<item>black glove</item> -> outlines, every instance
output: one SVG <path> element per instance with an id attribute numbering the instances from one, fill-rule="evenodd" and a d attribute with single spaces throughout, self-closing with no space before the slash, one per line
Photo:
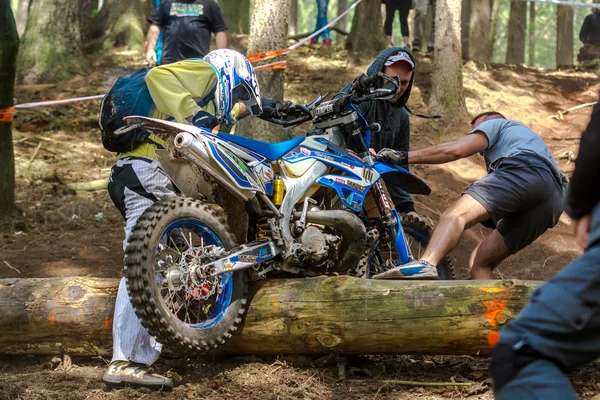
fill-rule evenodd
<path id="1" fill-rule="evenodd" d="M 197 112 L 192 119 L 192 124 L 197 127 L 210 129 L 212 130 L 215 126 L 219 125 L 219 122 L 215 116 L 205 111 L 201 110 L 202 111 Z"/>
<path id="2" fill-rule="evenodd" d="M 259 117 L 259 118 L 264 119 L 281 119 L 290 108 L 294 104 L 289 101 L 281 102 L 277 100 L 273 99 L 266 98 L 261 100 L 263 107 L 263 111 Z"/>
<path id="3" fill-rule="evenodd" d="M 384 162 L 393 163 L 400 165 L 408 165 L 408 151 L 402 151 L 386 148 L 384 148 L 378 152 L 376 156 L 378 160 L 380 160 Z"/>
<path id="4" fill-rule="evenodd" d="M 261 97 L 261 104 L 263 108 L 267 107 L 271 108 L 275 108 L 280 102 L 280 101 L 276 99 L 270 98 Z"/>

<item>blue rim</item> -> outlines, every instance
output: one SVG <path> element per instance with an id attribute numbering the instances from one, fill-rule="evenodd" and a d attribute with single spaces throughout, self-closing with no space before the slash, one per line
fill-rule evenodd
<path id="1" fill-rule="evenodd" d="M 218 297 L 214 310 L 209 318 L 201 323 L 193 324 L 189 324 L 182 321 L 178 318 L 179 321 L 194 329 L 207 329 L 217 324 L 224 316 L 231 302 L 233 287 L 232 273 L 221 274 L 222 284 L 222 292 Z M 222 241 L 212 229 L 203 222 L 193 219 L 184 219 L 175 221 L 168 225 L 161 235 L 160 241 L 170 232 L 175 229 L 182 228 L 188 229 L 196 233 L 198 237 L 202 237 L 205 245 L 215 245 L 223 248 Z"/>

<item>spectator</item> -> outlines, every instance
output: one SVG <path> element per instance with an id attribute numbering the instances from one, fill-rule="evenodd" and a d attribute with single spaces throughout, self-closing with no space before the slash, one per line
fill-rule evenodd
<path id="1" fill-rule="evenodd" d="M 413 52 L 421 52 L 424 41 L 427 43 L 427 52 L 432 53 L 434 49 L 435 29 L 436 0 L 415 0 L 416 2 L 414 22 L 414 36 L 412 46 Z M 426 27 L 426 18 L 429 12 L 431 15 L 431 24 L 428 37 L 425 37 Z"/>
<path id="2" fill-rule="evenodd" d="M 317 16 L 316 27 L 313 33 L 316 32 L 328 24 L 328 19 L 327 15 L 328 7 L 329 0 L 316 0 L 317 4 Z M 317 45 L 319 38 L 323 38 L 323 42 L 326 47 L 330 47 L 332 45 L 332 41 L 330 38 L 330 29 L 328 28 L 310 40 L 311 45 Z"/>
<path id="3" fill-rule="evenodd" d="M 578 398 L 565 374 L 600 357 L 600 186 L 597 181 L 600 174 L 600 104 L 596 104 L 591 121 L 582 135 L 576 164 L 567 198 L 567 212 L 572 219 L 577 243 L 586 252 L 557 275 L 534 292 L 529 303 L 515 320 L 506 325 L 500 332 L 500 338 L 492 352 L 491 369 L 497 400 L 542 399 L 574 400 Z"/>
<path id="4" fill-rule="evenodd" d="M 402 151 L 408 151 L 410 138 L 410 121 L 408 113 L 405 107 L 410 95 L 414 77 L 415 61 L 408 51 L 400 47 L 391 47 L 382 51 L 368 68 L 367 74 L 371 75 L 382 72 L 389 76 L 398 78 L 401 86 L 400 90 L 395 97 L 386 101 L 372 100 L 360 103 L 357 107 L 369 124 L 379 123 L 382 129 L 378 132 L 372 132 L 371 141 L 369 145 L 375 152 L 385 148 L 390 148 Z M 415 210 L 413 201 L 409 193 L 394 185 L 386 184 L 387 188 L 398 212 L 412 215 L 420 219 Z M 347 85 L 342 91 L 346 91 L 351 87 Z M 401 166 L 408 168 L 407 164 Z"/>
<path id="5" fill-rule="evenodd" d="M 494 279 L 493 269 L 509 256 L 523 249 L 548 229 L 556 225 L 563 210 L 563 194 L 566 178 L 559 170 L 547 146 L 538 135 L 519 122 L 508 120 L 495 110 L 477 115 L 471 122 L 473 129 L 465 136 L 455 141 L 409 152 L 386 149 L 380 151 L 377 157 L 401 164 L 438 164 L 450 162 L 479 153 L 484 156 L 488 175 L 471 184 L 464 193 L 442 216 L 421 259 L 389 270 L 374 277 L 380 279 L 409 278 L 402 271 L 409 271 L 411 279 L 437 279 L 436 265 L 456 246 L 466 228 L 481 223 L 494 229 L 475 250 L 470 272 L 472 279 Z M 412 273 L 418 266 L 422 270 L 417 274 Z"/>
<path id="6" fill-rule="evenodd" d="M 579 35 L 580 40 L 586 45 L 596 45 L 600 44 L 600 9 L 594 8 L 591 14 L 587 15 L 582 25 Z"/>
<path id="7" fill-rule="evenodd" d="M 147 34 L 146 62 L 153 66 L 157 63 L 156 44 L 162 29 L 163 33 L 162 56 L 161 64 L 167 64 L 186 59 L 204 57 L 210 50 L 210 43 L 211 33 L 215 33 L 216 48 L 221 49 L 227 47 L 227 36 L 225 32 L 227 28 L 220 8 L 214 0 L 164 0 L 148 19 L 151 24 Z"/>
<path id="8" fill-rule="evenodd" d="M 384 26 L 384 31 L 391 46 L 394 46 L 393 35 L 393 21 L 397 10 L 398 11 L 401 28 L 401 32 L 403 37 L 403 47 L 410 51 L 408 16 L 409 12 L 412 7 L 412 0 L 385 0 L 386 10 L 386 16 Z"/>

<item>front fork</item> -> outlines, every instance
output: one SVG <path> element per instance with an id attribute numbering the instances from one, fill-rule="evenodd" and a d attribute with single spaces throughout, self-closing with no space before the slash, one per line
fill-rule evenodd
<path id="1" fill-rule="evenodd" d="M 399 264 L 405 264 L 413 259 L 413 257 L 410 249 L 407 243 L 400 219 L 396 209 L 392 207 L 385 188 L 385 183 L 381 178 L 373 187 L 375 198 L 377 199 L 377 203 L 383 223 L 387 226 L 390 233 L 394 238 L 394 243 L 399 259 Z"/>

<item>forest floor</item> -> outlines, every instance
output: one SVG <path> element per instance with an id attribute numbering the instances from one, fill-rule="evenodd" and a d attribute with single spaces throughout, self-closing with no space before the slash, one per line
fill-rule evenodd
<path id="1" fill-rule="evenodd" d="M 211 359 L 159 360 L 156 370 L 165 371 L 176 380 L 178 385 L 172 393 L 151 394 L 142 390 L 105 391 L 101 379 L 106 363 L 102 358 L 74 359 L 75 366 L 67 371 L 50 367 L 50 357 L 0 358 L 0 399 L 129 399 L 154 398 L 177 399 L 191 398 L 262 399 L 404 399 L 408 398 L 441 399 L 451 398 L 492 399 L 493 395 L 485 357 L 455 357 L 372 356 L 355 358 L 355 374 L 344 381 L 338 381 L 335 360 L 300 357 Z M 69 190 L 65 184 L 106 178 L 116 156 L 103 149 L 97 124 L 99 101 L 77 103 L 18 111 L 13 125 L 19 217 L 8 231 L 0 235 L 0 278 L 91 276 L 96 277 L 119 277 L 122 269 L 123 220 L 105 190 L 90 192 Z M 470 62 L 464 65 L 463 76 L 468 110 L 471 115 L 494 109 L 531 127 L 545 140 L 564 173 L 570 176 L 574 167 L 572 159 L 577 152 L 580 134 L 587 124 L 592 108 L 569 113 L 561 120 L 547 118 L 559 111 L 597 99 L 597 75 L 589 72 L 564 71 L 555 72 L 498 65 L 481 68 Z M 331 49 L 302 48 L 289 56 L 286 74 L 286 98 L 298 102 L 308 102 L 319 93 L 334 92 L 365 70 L 370 60 Z M 568 218 L 563 216 L 560 222 L 530 246 L 501 264 L 497 270 L 498 277 L 537 280 L 549 279 L 580 254 L 569 228 Z M 17 86 L 15 95 L 19 103 L 106 93 L 117 77 L 137 69 L 141 61 L 138 54 L 116 52 L 96 60 L 93 74 L 54 85 Z M 432 225 L 469 184 L 485 174 L 482 157 L 474 157 L 441 166 L 414 166 L 413 171 L 432 186 L 432 195 L 415 197 L 418 212 Z M 454 126 L 412 117 L 411 148 L 420 148 L 459 137 L 470 130 L 467 124 Z M 426 113 L 431 84 L 431 59 L 417 55 L 417 76 L 409 104 L 414 112 Z M 459 280 L 466 278 L 470 253 L 489 231 L 485 228 L 476 226 L 468 230 L 451 256 L 456 266 Z M 571 376 L 579 395 L 585 399 L 600 394 L 600 364 L 594 363 Z M 436 382 L 473 382 L 470 387 L 410 387 L 382 383 L 390 379 Z"/>

